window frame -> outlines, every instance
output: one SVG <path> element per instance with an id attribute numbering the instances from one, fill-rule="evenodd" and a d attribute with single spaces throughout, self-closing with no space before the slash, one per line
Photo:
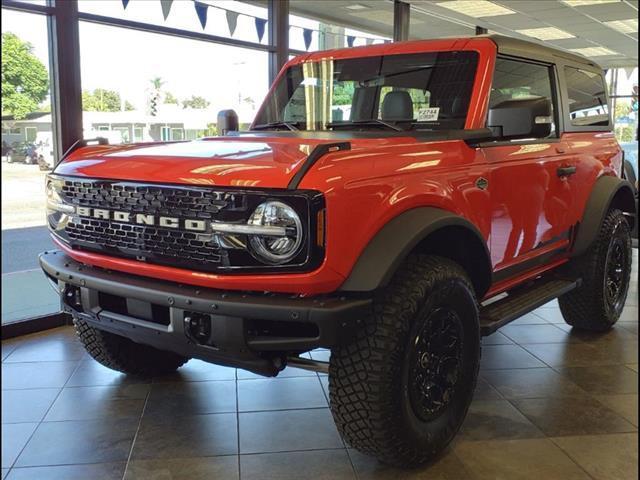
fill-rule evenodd
<path id="1" fill-rule="evenodd" d="M 556 143 L 560 142 L 562 135 L 565 131 L 564 112 L 564 104 L 562 100 L 561 85 L 558 70 L 558 64 L 554 62 L 549 62 L 528 58 L 519 57 L 505 54 L 497 54 L 496 61 L 500 59 L 514 61 L 547 67 L 549 72 L 551 87 L 552 102 L 555 127 L 555 135 L 543 138 L 529 139 L 510 139 L 505 140 L 497 139 L 493 141 L 483 142 L 478 145 L 484 148 L 495 146 L 516 145 L 523 145 L 543 143 Z M 489 110 L 488 106 L 491 89 L 486 100 L 487 104 L 487 114 L 485 118 L 485 127 L 488 120 Z M 491 88 L 493 85 L 493 81 L 495 73 L 495 65 L 491 80 Z"/>
<path id="2" fill-rule="evenodd" d="M 604 71 L 598 67 L 594 67 L 590 65 L 564 60 L 557 63 L 560 82 L 561 99 L 563 108 L 564 132 L 570 133 L 573 132 L 609 132 L 613 131 L 612 114 L 612 104 L 607 85 Z M 570 114 L 568 87 L 565 71 L 567 67 L 597 74 L 601 79 L 604 86 L 604 94 L 607 105 L 608 113 L 608 125 L 573 125 L 571 121 Z"/>

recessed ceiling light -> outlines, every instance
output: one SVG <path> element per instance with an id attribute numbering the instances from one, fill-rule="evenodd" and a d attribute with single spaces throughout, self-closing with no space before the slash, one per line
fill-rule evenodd
<path id="1" fill-rule="evenodd" d="M 353 4 L 345 7 L 347 9 L 356 11 L 359 10 L 364 10 L 370 8 L 366 6 L 361 4 Z"/>
<path id="2" fill-rule="evenodd" d="M 630 19 L 611 21 L 604 22 L 604 24 L 610 27 L 623 33 L 638 33 L 638 20 L 634 18 Z"/>
<path id="3" fill-rule="evenodd" d="M 570 33 L 554 27 L 544 27 L 542 28 L 537 28 L 529 29 L 517 30 L 518 33 L 542 40 L 555 40 L 571 38 L 576 38 Z"/>
<path id="4" fill-rule="evenodd" d="M 563 0 L 564 2 L 565 3 L 572 7 L 583 6 L 602 4 L 620 2 L 620 0 Z"/>
<path id="5" fill-rule="evenodd" d="M 587 47 L 585 48 L 569 49 L 573 52 L 577 53 L 586 57 L 603 56 L 616 55 L 616 52 L 604 47 Z"/>
<path id="6" fill-rule="evenodd" d="M 437 6 L 449 9 L 468 16 L 478 18 L 483 17 L 515 14 L 516 12 L 505 7 L 486 0 L 452 0 L 454 1 L 441 2 L 436 4 Z"/>

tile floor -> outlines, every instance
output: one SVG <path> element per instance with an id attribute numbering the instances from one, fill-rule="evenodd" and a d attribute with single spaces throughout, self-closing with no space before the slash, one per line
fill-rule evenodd
<path id="1" fill-rule="evenodd" d="M 328 408 L 326 376 L 290 368 L 274 379 L 264 379 L 243 371 L 192 361 L 168 378 L 132 378 L 103 368 L 84 353 L 69 326 L 2 342 L 2 478 L 13 479 L 285 479 L 368 479 L 511 480 L 636 479 L 638 474 L 638 282 L 634 281 L 622 318 L 611 332 L 599 335 L 574 332 L 563 321 L 554 301 L 485 338 L 479 383 L 468 417 L 455 441 L 435 462 L 418 470 L 400 471 L 388 468 L 345 446 L 337 433 Z M 312 357 L 327 359 L 329 351 L 312 351 Z M 634 249 L 634 279 L 638 279 L 637 253 Z"/>

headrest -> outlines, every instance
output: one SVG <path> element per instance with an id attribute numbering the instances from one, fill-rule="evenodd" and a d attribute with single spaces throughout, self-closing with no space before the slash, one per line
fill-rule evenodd
<path id="1" fill-rule="evenodd" d="M 409 120 L 413 119 L 413 102 L 408 92 L 404 91 L 392 91 L 387 93 L 382 103 L 382 120 Z"/>

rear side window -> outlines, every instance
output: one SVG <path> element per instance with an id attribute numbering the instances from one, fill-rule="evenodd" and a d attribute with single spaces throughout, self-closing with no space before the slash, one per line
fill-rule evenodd
<path id="1" fill-rule="evenodd" d="M 572 67 L 565 66 L 564 70 L 567 87 L 567 92 L 571 125 L 578 126 L 609 126 L 609 114 L 607 101 L 605 93 L 605 86 L 603 77 L 599 74 Z"/>
<path id="2" fill-rule="evenodd" d="M 517 99 L 548 98 L 552 104 L 552 115 L 555 120 L 555 110 L 551 70 L 549 66 L 502 58 L 497 58 L 489 103 L 489 109 L 505 101 Z M 555 136 L 555 122 L 553 122 L 550 136 Z"/>

